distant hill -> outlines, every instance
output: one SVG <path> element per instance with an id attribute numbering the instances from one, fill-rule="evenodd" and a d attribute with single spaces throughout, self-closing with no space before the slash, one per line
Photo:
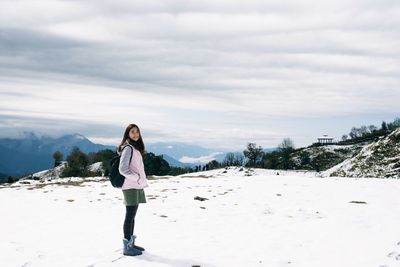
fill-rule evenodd
<path id="1" fill-rule="evenodd" d="M 4 173 L 8 175 L 19 175 L 41 170 L 41 169 L 50 167 L 54 161 L 52 158 L 51 154 L 30 152 L 28 151 L 22 151 L 5 147 L 0 143 L 0 172 Z"/>
<path id="2" fill-rule="evenodd" d="M 39 136 L 31 132 L 26 134 L 21 138 L 4 138 L 0 139 L 0 172 L 9 175 L 22 175 L 32 173 L 46 169 L 52 168 L 54 161 L 51 155 L 58 150 L 64 154 L 64 158 L 67 157 L 75 146 L 80 148 L 84 153 L 95 152 L 105 149 L 110 149 L 115 150 L 115 147 L 111 146 L 106 146 L 99 144 L 95 144 L 85 137 L 79 134 L 71 134 L 56 138 L 44 136 Z"/>

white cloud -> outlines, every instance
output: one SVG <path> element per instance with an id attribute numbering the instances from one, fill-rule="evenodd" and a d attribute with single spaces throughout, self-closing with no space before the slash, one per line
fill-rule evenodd
<path id="1" fill-rule="evenodd" d="M 231 1 L 122 1 L 102 2 L 87 1 L 2 1 L 0 11 L 0 115 L 0 125 L 8 129 L 37 124 L 43 129 L 54 131 L 53 122 L 58 120 L 75 129 L 80 124 L 122 128 L 133 121 L 144 126 L 147 141 L 180 140 L 218 147 L 240 147 L 250 139 L 272 147 L 280 139 L 289 135 L 305 139 L 303 129 L 289 129 L 278 120 L 306 120 L 312 118 L 346 117 L 373 114 L 399 114 L 399 107 L 393 99 L 400 99 L 400 22 L 398 1 L 374 1 L 370 0 L 342 1 Z M 116 140 L 115 132 L 89 131 L 85 133 L 99 140 Z"/>
<path id="2" fill-rule="evenodd" d="M 222 152 L 217 152 L 210 154 L 210 155 L 198 157 L 197 158 L 184 156 L 179 159 L 180 162 L 185 163 L 195 163 L 199 164 L 200 163 L 204 164 L 209 162 L 216 159 L 215 158 L 215 157 L 220 154 L 222 154 Z"/>

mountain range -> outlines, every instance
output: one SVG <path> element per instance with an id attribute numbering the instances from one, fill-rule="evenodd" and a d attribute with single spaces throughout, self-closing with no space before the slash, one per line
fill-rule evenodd
<path id="1" fill-rule="evenodd" d="M 63 153 L 65 158 L 69 154 L 75 146 L 85 153 L 96 152 L 103 149 L 115 149 L 115 147 L 95 144 L 82 135 L 78 134 L 69 134 L 57 138 L 46 136 L 40 136 L 28 131 L 22 138 L 4 138 L 0 139 L 0 173 L 8 175 L 21 175 L 39 171 L 53 167 L 54 161 L 52 154 L 57 150 Z"/>
<path id="2" fill-rule="evenodd" d="M 57 150 L 63 153 L 65 159 L 68 156 L 74 147 L 79 147 L 79 149 L 85 153 L 96 152 L 100 150 L 108 149 L 115 150 L 115 146 L 110 146 L 94 143 L 84 136 L 76 133 L 62 136 L 57 138 L 46 136 L 41 136 L 31 132 L 26 132 L 21 138 L 4 138 L 0 139 L 0 178 L 4 179 L 9 176 L 15 176 L 28 174 L 51 168 L 53 167 L 54 161 L 52 154 Z M 146 144 L 146 150 L 157 155 L 163 155 L 163 157 L 171 166 L 182 167 L 190 167 L 201 164 L 206 164 L 200 160 L 215 159 L 222 161 L 226 153 L 217 154 L 209 149 L 198 146 L 181 143 L 155 143 L 153 144 Z M 185 162 L 179 161 L 186 158 Z"/>

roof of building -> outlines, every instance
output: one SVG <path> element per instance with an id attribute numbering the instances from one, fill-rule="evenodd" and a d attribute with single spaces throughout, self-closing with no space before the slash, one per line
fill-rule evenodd
<path id="1" fill-rule="evenodd" d="M 332 137 L 327 136 L 329 135 L 325 135 L 321 137 L 318 137 L 318 139 L 335 139 Z"/>

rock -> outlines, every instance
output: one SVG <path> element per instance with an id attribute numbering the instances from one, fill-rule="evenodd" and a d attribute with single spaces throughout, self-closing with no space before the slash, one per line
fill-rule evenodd
<path id="1" fill-rule="evenodd" d="M 209 199 L 206 198 L 204 198 L 202 197 L 196 196 L 195 198 L 194 196 L 194 200 L 204 201 Z"/>

